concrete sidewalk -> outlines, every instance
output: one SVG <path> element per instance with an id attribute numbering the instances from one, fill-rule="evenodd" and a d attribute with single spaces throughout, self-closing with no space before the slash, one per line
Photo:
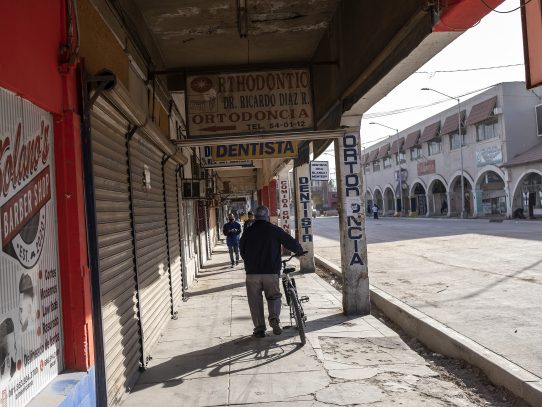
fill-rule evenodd
<path id="1" fill-rule="evenodd" d="M 219 245 L 189 295 L 189 300 L 179 308 L 179 318 L 170 323 L 153 354 L 153 359 L 121 406 L 216 406 L 239 405 L 298 406 L 347 405 L 396 406 L 478 406 L 454 384 L 440 378 L 425 360 L 406 345 L 396 333 L 372 316 L 349 318 L 342 315 L 340 294 L 315 274 L 299 276 L 296 280 L 301 294 L 310 296 L 310 302 L 306 304 L 308 343 L 302 348 L 295 330 L 289 327 L 288 308 L 283 307 L 282 324 L 285 328 L 282 335 L 274 336 L 269 329 L 267 338 L 258 339 L 251 337 L 252 329 L 244 285 L 244 272 L 241 265 L 234 269 L 230 268 L 226 248 Z"/>

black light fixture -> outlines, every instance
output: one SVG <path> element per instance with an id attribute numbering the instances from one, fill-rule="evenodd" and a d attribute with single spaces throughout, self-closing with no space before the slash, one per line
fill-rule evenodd
<path id="1" fill-rule="evenodd" d="M 238 31 L 240 38 L 246 38 L 248 33 L 248 17 L 247 0 L 237 0 L 237 23 Z"/>

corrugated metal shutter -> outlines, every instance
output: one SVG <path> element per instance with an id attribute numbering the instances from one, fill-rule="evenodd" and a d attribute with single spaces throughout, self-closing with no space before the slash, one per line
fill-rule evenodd
<path id="1" fill-rule="evenodd" d="M 103 332 L 108 400 L 109 405 L 115 405 L 133 385 L 137 378 L 142 354 L 137 292 L 137 278 L 134 257 L 134 243 L 132 231 L 128 161 L 126 142 L 126 134 L 129 124 L 116 110 L 104 100 L 99 98 L 93 107 L 91 121 L 92 155 L 94 177 L 98 239 Z"/>
<path id="2" fill-rule="evenodd" d="M 180 211 L 180 206 L 178 190 L 178 177 L 175 164 L 168 160 L 164 166 L 164 176 L 165 186 L 166 206 L 168 241 L 168 251 L 171 276 L 171 287 L 174 313 L 181 303 L 183 294 L 183 284 L 181 260 Z"/>
<path id="3" fill-rule="evenodd" d="M 138 275 L 140 311 L 143 341 L 143 358 L 146 365 L 153 349 L 171 316 L 171 298 L 168 257 L 166 239 L 167 239 L 162 167 L 162 152 L 136 132 L 129 143 L 129 159 L 132 183 L 132 196 L 135 225 L 136 253 L 136 259 Z"/>

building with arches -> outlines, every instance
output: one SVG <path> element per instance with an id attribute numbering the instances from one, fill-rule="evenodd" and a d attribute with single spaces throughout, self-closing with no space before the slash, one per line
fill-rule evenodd
<path id="1" fill-rule="evenodd" d="M 458 121 L 458 110 L 455 106 L 428 118 L 368 148 L 363 156 L 365 181 L 368 196 L 382 203 L 379 207 L 383 216 L 460 216 L 463 202 L 466 217 L 513 217 L 516 210 L 523 210 L 525 217 L 535 218 L 542 215 L 542 121 L 541 113 L 542 109 L 542 87 L 526 91 L 525 82 L 507 82 L 496 85 L 477 95 L 460 103 L 460 116 Z M 461 154 L 464 158 L 461 168 Z M 463 198 L 461 183 L 463 177 Z"/>

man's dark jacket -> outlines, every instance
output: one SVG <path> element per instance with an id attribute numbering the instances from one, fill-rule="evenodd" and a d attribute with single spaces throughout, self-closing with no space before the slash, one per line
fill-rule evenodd
<path id="1" fill-rule="evenodd" d="M 301 245 L 281 228 L 263 220 L 256 220 L 253 225 L 245 230 L 240 242 L 240 252 L 244 262 L 244 266 L 247 274 L 278 274 L 281 269 L 281 244 L 289 250 L 299 255 L 303 252 Z"/>

